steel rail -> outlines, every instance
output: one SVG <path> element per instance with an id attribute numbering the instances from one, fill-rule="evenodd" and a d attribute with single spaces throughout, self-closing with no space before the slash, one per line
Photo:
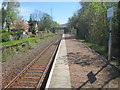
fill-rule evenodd
<path id="1" fill-rule="evenodd" d="M 44 79 L 45 75 L 45 73 L 46 75 L 50 66 L 50 70 L 51 69 L 53 62 L 53 60 L 55 56 L 59 46 L 59 44 L 58 44 L 55 49 L 53 53 L 47 66 L 45 69 L 45 71 L 43 73 L 42 77 L 40 79 L 36 89 L 38 89 L 42 86 L 41 82 L 43 82 L 45 78 Z M 43 89 L 45 85 L 41 88 Z M 59 42 L 60 44 L 60 41 Z M 47 76 L 47 78 L 48 78 L 48 77 Z M 46 82 L 45 81 L 45 83 L 46 83 Z"/>

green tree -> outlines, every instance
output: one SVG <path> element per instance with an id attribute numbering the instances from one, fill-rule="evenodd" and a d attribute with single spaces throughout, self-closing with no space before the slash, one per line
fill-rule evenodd
<path id="1" fill-rule="evenodd" d="M 110 2 L 83 2 L 81 3 L 80 3 L 82 7 L 82 8 L 78 10 L 78 13 L 74 15 L 69 19 L 68 26 L 70 29 L 74 29 L 73 28 L 77 30 L 77 37 L 83 39 L 84 39 L 89 42 L 107 47 L 104 52 L 106 52 L 107 55 L 108 42 L 109 36 L 109 19 L 107 19 L 107 9 L 110 8 Z M 120 50 L 118 46 L 120 46 L 119 44 L 120 38 L 119 28 L 120 22 L 119 23 L 120 19 L 120 11 L 119 13 L 120 4 L 119 6 L 120 1 L 119 3 L 115 2 L 113 2 L 112 4 L 112 8 L 113 7 L 115 12 L 114 13 L 114 18 L 112 20 L 112 41 L 113 39 L 112 46 L 112 56 L 118 58 L 120 58 L 120 55 L 117 54 L 120 52 Z"/>
<path id="2" fill-rule="evenodd" d="M 30 18 L 29 22 L 30 26 L 29 31 L 34 32 L 35 32 L 34 23 L 37 22 L 38 26 L 38 30 L 39 30 L 43 31 L 48 32 L 54 27 L 59 27 L 59 24 L 57 22 L 53 21 L 51 16 L 50 15 L 46 13 L 42 13 L 41 11 L 37 10 L 35 10 L 31 15 L 30 13 Z"/>
<path id="3" fill-rule="evenodd" d="M 50 15 L 49 15 L 45 13 L 44 13 L 40 21 L 39 20 L 39 24 L 38 24 L 40 29 L 44 31 L 45 29 L 50 30 L 51 28 L 52 23 L 52 19 L 51 19 Z"/>
<path id="4" fill-rule="evenodd" d="M 10 27 L 10 26 L 13 22 L 18 16 L 19 12 L 18 8 L 20 7 L 20 3 L 18 2 L 3 2 L 2 5 L 2 28 L 7 28 L 9 31 Z M 6 23 L 6 27 L 5 25 Z"/>

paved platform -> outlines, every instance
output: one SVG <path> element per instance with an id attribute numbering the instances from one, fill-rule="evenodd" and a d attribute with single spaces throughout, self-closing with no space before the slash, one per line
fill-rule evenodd
<path id="1" fill-rule="evenodd" d="M 58 51 L 56 55 L 55 60 L 53 64 L 53 66 L 50 73 L 48 81 L 46 85 L 46 89 L 51 88 L 57 88 L 55 89 L 60 88 L 71 88 L 70 74 L 69 71 L 68 63 L 67 54 L 65 40 L 64 35 L 63 33 L 62 39 L 59 46 Z"/>

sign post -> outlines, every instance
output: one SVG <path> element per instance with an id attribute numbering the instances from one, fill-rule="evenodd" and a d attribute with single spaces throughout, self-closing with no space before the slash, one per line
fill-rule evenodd
<path id="1" fill-rule="evenodd" d="M 107 18 L 110 19 L 110 28 L 109 35 L 109 39 L 108 52 L 108 59 L 110 62 L 111 58 L 111 54 L 112 42 L 112 19 L 114 16 L 114 8 L 112 7 L 108 9 L 107 12 Z"/>

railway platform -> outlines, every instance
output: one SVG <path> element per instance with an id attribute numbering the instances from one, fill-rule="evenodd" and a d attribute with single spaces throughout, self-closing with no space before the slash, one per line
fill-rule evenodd
<path id="1" fill-rule="evenodd" d="M 117 90 L 118 90 L 120 83 L 120 77 L 119 79 L 120 74 L 119 70 L 117 68 L 110 64 L 106 65 L 108 61 L 103 58 L 97 53 L 93 50 L 86 46 L 84 44 L 77 40 L 69 34 L 63 34 L 62 39 L 59 46 L 51 71 L 49 75 L 48 80 L 46 84 L 46 90 L 53 89 L 57 90 L 58 89 L 62 89 L 66 90 L 74 88 L 74 89 L 78 89 L 78 90 L 82 88 L 109 88 L 113 89 L 114 88 Z M 89 80 L 88 76 L 87 75 L 91 72 L 94 74 L 96 74 L 94 82 L 91 83 Z M 93 74 L 91 77 L 92 81 L 93 80 L 92 78 Z M 94 90 L 96 89 L 92 89 L 90 90 Z"/>
<path id="2" fill-rule="evenodd" d="M 58 51 L 56 55 L 55 60 L 53 64 L 53 66 L 50 73 L 48 81 L 46 87 L 46 89 L 51 88 L 71 88 L 71 84 L 70 77 L 69 69 L 67 55 L 66 46 L 64 34 L 63 33 L 62 39 L 59 46 Z"/>

